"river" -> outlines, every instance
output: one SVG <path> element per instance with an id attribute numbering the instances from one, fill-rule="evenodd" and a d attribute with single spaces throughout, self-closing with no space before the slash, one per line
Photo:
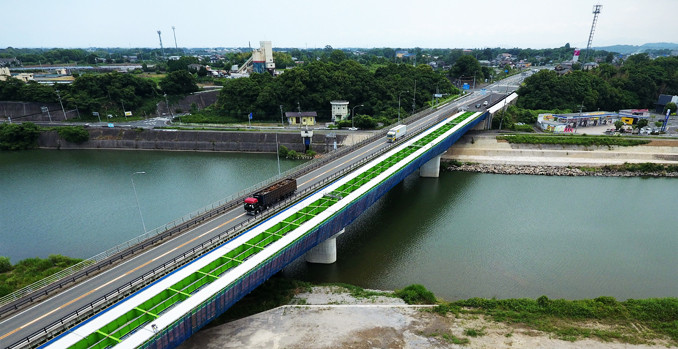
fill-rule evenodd
<path id="1" fill-rule="evenodd" d="M 117 150 L 34 150 L 18 152 L 0 152 L 0 255 L 9 256 L 13 262 L 32 257 L 45 257 L 51 254 L 61 254 L 73 257 L 87 258 L 144 233 L 141 216 L 148 231 L 220 200 L 278 174 L 277 160 L 274 154 L 253 154 L 198 152 L 125 151 Z M 303 161 L 281 160 L 281 171 L 300 165 Z M 139 203 L 135 200 L 135 187 Z"/>
<path id="2" fill-rule="evenodd" d="M 310 265 L 299 259 L 285 269 L 284 275 L 310 281 L 352 283 L 366 288 L 395 289 L 414 283 L 423 284 L 440 297 L 450 300 L 477 297 L 513 298 L 517 297 L 588 298 L 606 295 L 621 299 L 676 296 L 678 289 L 678 215 L 673 214 L 678 190 L 675 179 L 660 178 L 553 177 L 442 172 L 439 179 L 420 178 L 415 174 L 399 184 L 355 221 L 338 240 L 338 262 L 331 265 Z M 38 150 L 26 152 L 0 152 L 0 255 L 10 256 L 12 261 L 55 253 L 78 257 L 88 257 L 143 232 L 138 206 L 142 212 L 147 228 L 156 227 L 228 196 L 277 173 L 276 157 L 269 154 L 251 154 L 127 151 L 53 151 Z M 302 162 L 281 161 L 282 171 Z M 132 178 L 138 191 L 139 207 L 135 201 Z"/>

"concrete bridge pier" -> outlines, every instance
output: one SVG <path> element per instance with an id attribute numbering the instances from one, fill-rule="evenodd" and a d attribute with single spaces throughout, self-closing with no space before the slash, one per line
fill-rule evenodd
<path id="1" fill-rule="evenodd" d="M 310 250 L 305 254 L 305 258 L 308 263 L 325 264 L 330 264 L 335 263 L 337 259 L 336 244 L 336 238 L 340 235 L 344 233 L 345 229 L 342 229 L 337 233 L 319 244 Z"/>
<path id="2" fill-rule="evenodd" d="M 439 177 L 441 155 L 438 155 L 430 160 L 420 167 L 420 177 L 424 177 L 435 178 Z"/>

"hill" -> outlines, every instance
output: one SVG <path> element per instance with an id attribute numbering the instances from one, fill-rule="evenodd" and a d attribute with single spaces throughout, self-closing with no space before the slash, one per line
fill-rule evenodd
<path id="1" fill-rule="evenodd" d="M 647 50 L 658 50 L 663 49 L 678 50 L 678 43 L 647 43 L 639 46 L 637 45 L 616 45 L 600 47 L 595 47 L 594 50 L 603 50 L 611 52 L 617 52 L 623 54 L 641 53 Z"/>

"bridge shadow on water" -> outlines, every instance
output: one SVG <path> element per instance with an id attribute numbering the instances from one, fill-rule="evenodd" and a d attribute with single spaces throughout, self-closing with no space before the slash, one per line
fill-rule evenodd
<path id="1" fill-rule="evenodd" d="M 406 281 L 392 277 L 393 271 L 409 261 L 412 253 L 424 248 L 423 242 L 428 239 L 431 232 L 427 227 L 435 226 L 441 215 L 466 197 L 471 189 L 474 179 L 473 174 L 441 172 L 441 178 L 422 178 L 417 170 L 394 187 L 347 227 L 344 234 L 337 238 L 337 262 L 329 265 L 306 263 L 303 257 L 287 266 L 283 271 L 284 276 L 301 280 L 322 283 L 342 282 L 369 288 L 381 287 L 386 288 L 403 288 L 408 283 L 420 283 L 416 280 Z"/>

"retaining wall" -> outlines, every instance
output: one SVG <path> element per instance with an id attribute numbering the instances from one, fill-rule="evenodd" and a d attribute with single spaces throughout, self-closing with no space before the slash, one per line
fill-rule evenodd
<path id="1" fill-rule="evenodd" d="M 186 131 L 130 129 L 88 128 L 90 139 L 82 144 L 69 143 L 59 137 L 56 131 L 49 131 L 41 133 L 38 140 L 39 148 L 58 149 L 116 149 L 151 150 L 204 151 L 253 152 L 276 152 L 276 137 L 275 133 L 249 132 Z M 300 133 L 278 133 L 278 143 L 298 152 L 302 152 L 305 150 Z M 330 138 L 326 138 L 324 134 L 315 133 L 312 140 L 311 149 L 318 153 L 328 152 L 333 145 Z M 337 135 L 337 144 L 347 136 L 343 135 Z"/>

